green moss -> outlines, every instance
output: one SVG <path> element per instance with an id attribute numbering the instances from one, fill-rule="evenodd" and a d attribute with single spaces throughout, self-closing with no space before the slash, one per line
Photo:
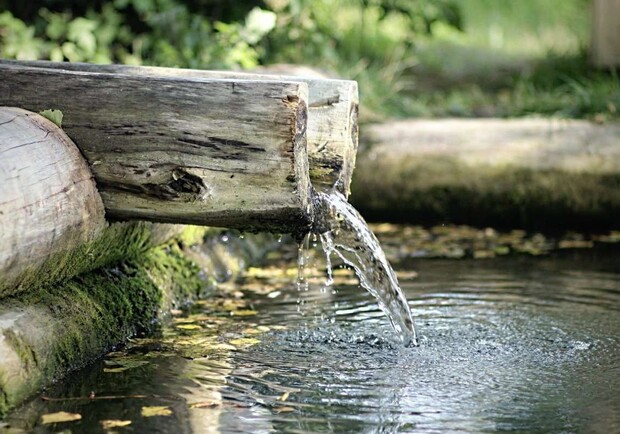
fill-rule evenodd
<path id="1" fill-rule="evenodd" d="M 562 170 L 513 167 L 467 166 L 449 157 L 432 159 L 425 158 L 418 161 L 410 157 L 405 157 L 398 160 L 388 158 L 375 161 L 361 161 L 354 175 L 351 202 L 368 220 L 406 222 L 418 224 L 452 223 L 546 231 L 578 230 L 588 232 L 617 228 L 618 223 L 616 217 L 620 212 L 620 174 L 570 173 Z M 377 173 L 383 174 L 380 178 L 375 177 Z"/>
<path id="2" fill-rule="evenodd" d="M 36 364 L 36 357 L 31 347 L 22 339 L 12 329 L 8 329 L 3 332 L 4 339 L 6 339 L 8 343 L 14 350 L 26 370 L 32 369 Z"/>
<path id="3" fill-rule="evenodd" d="M 115 223 L 110 225 L 97 240 L 81 245 L 69 252 L 62 252 L 48 260 L 42 268 L 35 267 L 25 272 L 17 287 L 7 286 L 0 280 L 0 297 L 17 294 L 21 292 L 51 285 L 57 282 L 66 280 L 76 275 L 93 270 L 125 258 L 135 257 L 152 246 L 151 239 L 155 227 L 152 223 L 140 222 L 132 223 Z"/>
<path id="4" fill-rule="evenodd" d="M 177 241 L 148 250 L 132 258 L 118 263 L 113 267 L 103 268 L 77 276 L 65 282 L 24 293 L 19 298 L 5 299 L 3 303 L 6 309 L 28 310 L 29 324 L 20 325 L 19 337 L 13 330 L 8 330 L 4 336 L 20 359 L 23 381 L 12 382 L 0 381 L 0 402 L 0 413 L 9 406 L 19 402 L 39 387 L 66 374 L 68 370 L 78 368 L 136 333 L 151 331 L 156 325 L 161 313 L 171 306 L 193 299 L 204 293 L 207 284 L 199 268 L 183 252 Z"/>

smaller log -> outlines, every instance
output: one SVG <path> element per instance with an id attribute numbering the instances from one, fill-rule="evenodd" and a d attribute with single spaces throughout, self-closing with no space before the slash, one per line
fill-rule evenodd
<path id="1" fill-rule="evenodd" d="M 10 288 L 18 287 L 23 284 L 24 276 L 35 274 L 48 261 L 59 258 L 81 245 L 94 241 L 101 235 L 107 224 L 104 218 L 104 208 L 89 167 L 77 148 L 59 127 L 39 115 L 16 108 L 0 108 L 0 297 Z"/>
<path id="2" fill-rule="evenodd" d="M 120 220 L 139 219 L 168 223 L 179 223 L 282 232 L 304 232 L 310 225 L 311 213 L 306 141 L 308 86 L 304 83 L 289 81 L 134 75 L 39 68 L 0 62 L 0 104 L 18 106 L 36 112 L 51 108 L 63 111 L 63 128 L 89 161 L 106 209 L 106 217 Z"/>
<path id="3" fill-rule="evenodd" d="M 348 197 L 358 145 L 358 108 L 359 102 L 357 81 L 330 79 L 310 74 L 308 70 L 287 68 L 283 71 L 292 71 L 295 75 L 285 75 L 279 70 L 257 74 L 253 73 L 229 71 L 213 71 L 143 66 L 117 65 L 98 65 L 82 63 L 35 61 L 20 61 L 0 60 L 0 65 L 16 65 L 72 71 L 140 76 L 215 79 L 238 79 L 268 81 L 297 82 L 308 83 L 308 100 L 307 143 L 310 177 L 313 186 L 320 191 L 328 191 L 335 187 Z"/>
<path id="4" fill-rule="evenodd" d="M 511 229 L 516 228 L 551 232 L 569 230 L 593 232 L 617 229 L 620 212 L 620 123 L 600 124 L 582 120 L 533 119 L 477 119 L 405 120 L 367 126 L 363 133 L 363 140 L 352 187 L 351 203 L 369 220 L 425 224 L 455 223 Z"/>

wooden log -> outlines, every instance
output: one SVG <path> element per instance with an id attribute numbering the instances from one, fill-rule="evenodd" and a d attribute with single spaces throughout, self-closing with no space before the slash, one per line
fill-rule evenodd
<path id="1" fill-rule="evenodd" d="M 13 105 L 35 111 L 53 108 L 64 112 L 63 127 L 89 161 L 106 209 L 106 217 L 116 219 L 134 219 L 285 232 L 305 231 L 311 222 L 310 189 L 306 151 L 307 84 L 289 81 L 253 81 L 241 79 L 210 79 L 195 77 L 165 77 L 59 70 L 3 63 L 0 67 L 0 105 Z"/>
<path id="2" fill-rule="evenodd" d="M 258 74 L 228 71 L 212 71 L 156 67 L 120 65 L 98 65 L 79 63 L 36 61 L 13 61 L 1 60 L 0 64 L 15 65 L 98 73 L 111 73 L 142 76 L 215 79 L 247 79 L 269 81 L 306 82 L 309 89 L 308 102 L 307 140 L 310 176 L 313 186 L 318 190 L 327 191 L 335 187 L 342 193 L 348 196 L 354 167 L 358 144 L 358 108 L 359 102 L 357 81 L 329 79 L 310 75 L 304 70 L 298 72 L 304 76 L 295 76 L 267 73 Z"/>
<path id="3" fill-rule="evenodd" d="M 378 221 L 394 221 L 421 224 L 451 223 L 545 231 L 578 230 L 588 232 L 599 232 L 617 228 L 620 211 L 620 123 L 598 124 L 583 120 L 533 119 L 478 119 L 404 120 L 366 126 L 352 188 L 351 202 L 368 219 Z"/>
<path id="4" fill-rule="evenodd" d="M 592 21 L 592 39 L 591 43 L 592 59 L 593 63 L 599 67 L 616 67 L 620 66 L 620 0 L 593 0 Z"/>
<path id="5" fill-rule="evenodd" d="M 24 276 L 40 270 L 47 261 L 60 258 L 78 246 L 91 242 L 99 237 L 106 226 L 103 203 L 97 191 L 93 177 L 87 163 L 73 143 L 56 125 L 39 115 L 16 108 L 0 108 L 0 297 L 9 288 L 19 287 L 23 282 Z"/>

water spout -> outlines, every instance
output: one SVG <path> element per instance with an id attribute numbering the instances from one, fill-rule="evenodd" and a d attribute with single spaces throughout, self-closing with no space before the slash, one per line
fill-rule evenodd
<path id="1" fill-rule="evenodd" d="M 334 254 L 341 259 L 344 263 L 353 268 L 360 281 L 361 286 L 376 298 L 379 306 L 386 315 L 399 338 L 406 346 L 418 344 L 417 334 L 407 301 L 400 287 L 395 273 L 388 261 L 376 237 L 368 227 L 362 216 L 349 204 L 344 196 L 338 192 L 326 193 L 317 192 L 314 196 L 315 216 L 313 232 L 318 233 L 321 239 L 323 248 L 330 264 L 330 256 Z"/>

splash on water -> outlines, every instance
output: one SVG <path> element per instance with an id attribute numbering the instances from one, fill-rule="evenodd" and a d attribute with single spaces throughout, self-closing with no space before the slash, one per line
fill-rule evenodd
<path id="1" fill-rule="evenodd" d="M 331 280 L 331 256 L 335 255 L 354 270 L 362 286 L 376 298 L 379 306 L 386 315 L 401 341 L 406 345 L 418 345 L 417 334 L 407 301 L 400 287 L 395 273 L 388 261 L 376 237 L 368 227 L 362 216 L 350 205 L 342 194 L 335 192 L 329 194 L 317 192 L 315 198 L 316 221 L 312 231 L 320 234 L 323 249 L 327 257 L 328 285 Z M 302 272 L 305 259 L 304 247 L 300 245 L 300 272 Z"/>

